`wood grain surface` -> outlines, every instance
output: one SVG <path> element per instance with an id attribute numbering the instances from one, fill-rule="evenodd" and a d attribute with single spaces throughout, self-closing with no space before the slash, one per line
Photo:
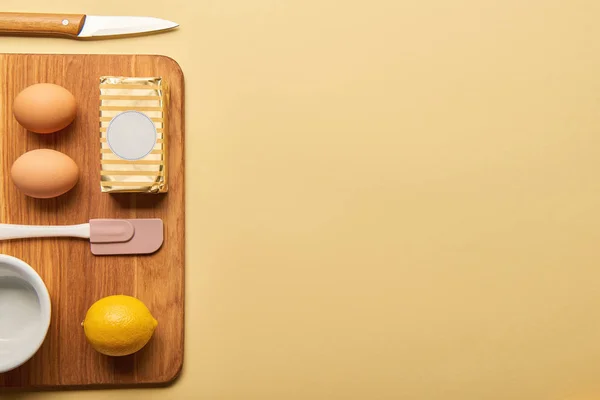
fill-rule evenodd
<path id="1" fill-rule="evenodd" d="M 92 218 L 162 218 L 165 226 L 165 242 L 158 252 L 149 256 L 92 256 L 89 242 L 73 239 L 40 239 L 0 242 L 0 252 L 23 259 L 39 273 L 49 289 L 52 302 L 52 317 L 50 331 L 42 347 L 32 359 L 20 368 L 0 375 L 0 389 L 57 388 L 63 387 L 150 384 L 170 383 L 178 374 L 183 362 L 184 322 L 184 90 L 183 75 L 176 62 L 166 57 L 137 55 L 13 55 L 0 55 L 0 78 L 2 82 L 0 97 L 0 169 L 0 222 L 20 224 L 75 224 L 85 222 Z M 98 110 L 99 104 L 99 79 L 100 75 L 145 76 L 161 76 L 170 88 L 169 115 L 168 123 L 170 144 L 168 159 L 170 173 L 169 192 L 163 195 L 125 194 L 113 195 L 100 192 L 100 155 Z M 87 310 L 97 299 L 114 294 L 124 294 L 137 297 L 145 303 L 159 323 L 152 340 L 136 355 L 118 358 L 110 358 L 95 352 L 86 341 L 81 324 Z M 73 190 L 55 199 L 44 200 L 29 198 L 20 193 L 10 180 L 9 171 L 14 160 L 27 151 L 40 148 L 54 149 L 69 155 L 80 166 L 80 181 Z M 18 124 L 12 114 L 12 101 L 24 87 L 41 82 L 48 82 L 63 86 L 73 93 L 78 103 L 77 117 L 73 124 L 62 131 L 47 136 L 28 132 Z"/>
<path id="2" fill-rule="evenodd" d="M 53 14 L 31 13 L 0 13 L 0 32 L 15 34 L 24 34 L 62 36 L 76 37 L 82 29 L 85 22 L 86 15 L 80 14 Z"/>

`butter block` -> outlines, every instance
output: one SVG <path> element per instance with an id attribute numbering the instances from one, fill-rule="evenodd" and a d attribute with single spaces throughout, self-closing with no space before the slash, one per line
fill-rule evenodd
<path id="1" fill-rule="evenodd" d="M 125 192 L 144 193 L 164 193 L 168 191 L 167 124 L 167 109 L 168 93 L 161 77 L 123 77 L 105 76 L 100 78 L 100 159 L 101 167 L 100 186 L 102 192 L 111 193 Z"/>

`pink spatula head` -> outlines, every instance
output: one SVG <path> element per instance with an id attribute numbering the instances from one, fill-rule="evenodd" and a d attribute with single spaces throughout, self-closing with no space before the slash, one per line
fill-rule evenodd
<path id="1" fill-rule="evenodd" d="M 156 252 L 162 246 L 163 240 L 163 223 L 161 219 L 132 219 L 122 220 L 100 219 L 90 220 L 90 234 L 91 252 L 96 255 L 148 254 Z"/>
<path id="2" fill-rule="evenodd" d="M 135 229 L 132 223 L 128 220 L 110 219 L 94 219 L 89 221 L 90 229 L 90 243 L 108 243 L 127 242 L 131 240 L 135 233 Z"/>

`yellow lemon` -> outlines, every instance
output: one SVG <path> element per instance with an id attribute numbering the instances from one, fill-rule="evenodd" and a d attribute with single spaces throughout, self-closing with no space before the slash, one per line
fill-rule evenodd
<path id="1" fill-rule="evenodd" d="M 157 325 L 157 321 L 153 317 L 147 307 L 139 300 L 131 296 L 115 295 L 100 299 L 90 307 L 82 324 L 87 339 L 94 349 L 103 354 L 111 356 L 123 356 L 135 353 L 146 345 L 152 336 Z"/>

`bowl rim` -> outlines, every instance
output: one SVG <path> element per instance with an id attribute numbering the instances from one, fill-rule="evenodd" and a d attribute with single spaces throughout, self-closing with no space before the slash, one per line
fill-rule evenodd
<path id="1" fill-rule="evenodd" d="M 51 302 L 48 290 L 44 282 L 38 273 L 26 262 L 16 257 L 4 254 L 0 254 L 0 264 L 4 264 L 17 271 L 22 273 L 21 278 L 32 286 L 38 298 L 41 312 L 40 319 L 42 328 L 40 331 L 34 346 L 27 348 L 26 356 L 9 360 L 3 365 L 0 365 L 0 374 L 7 372 L 19 367 L 31 359 L 37 352 L 43 343 L 47 335 L 50 326 L 51 318 Z"/>

